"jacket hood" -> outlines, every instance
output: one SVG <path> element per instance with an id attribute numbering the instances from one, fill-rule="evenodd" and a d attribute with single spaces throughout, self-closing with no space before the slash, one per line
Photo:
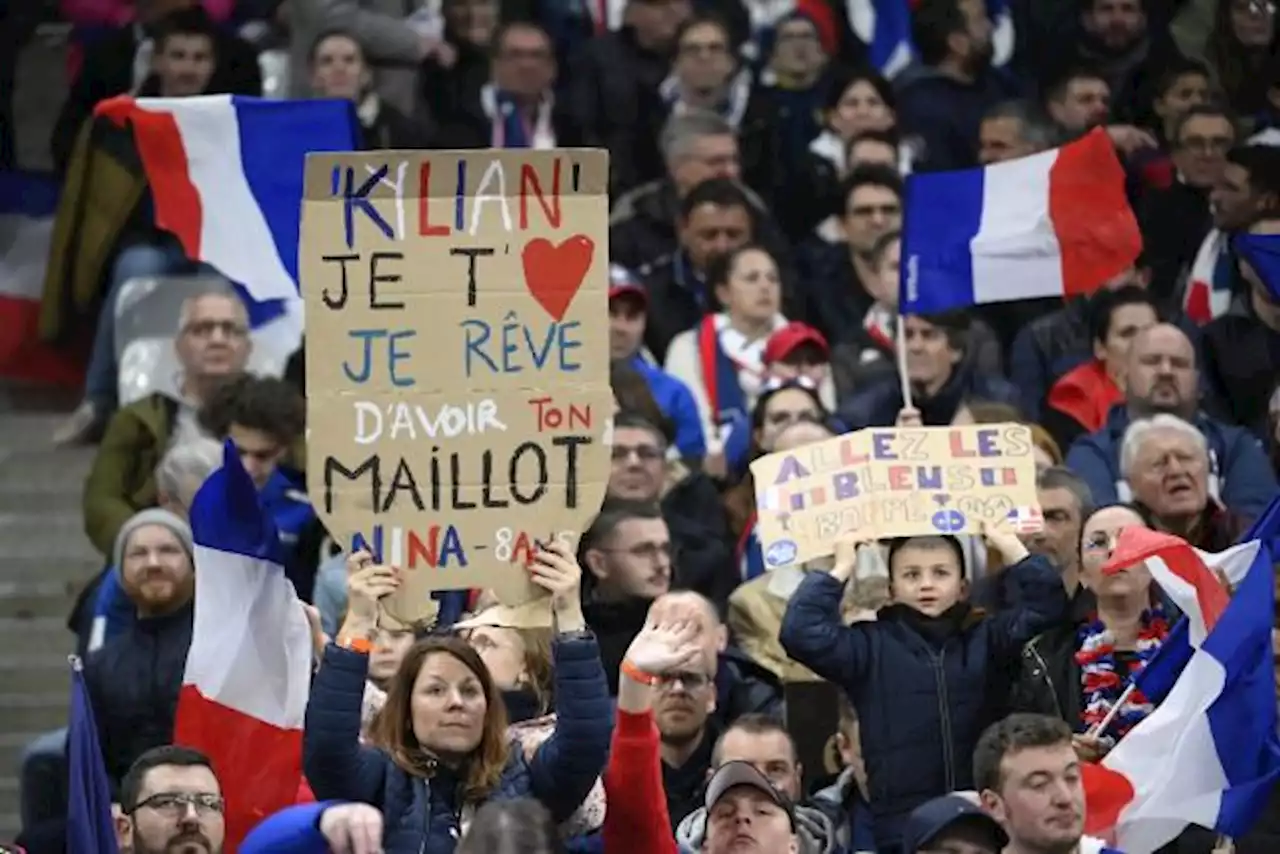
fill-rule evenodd
<path id="1" fill-rule="evenodd" d="M 829 818 L 820 810 L 805 806 L 796 806 L 797 835 L 799 842 L 799 854 L 836 854 L 839 850 L 835 829 Z M 676 830 L 676 840 L 682 850 L 700 851 L 704 842 L 706 825 L 706 809 L 701 807 L 682 819 Z"/>

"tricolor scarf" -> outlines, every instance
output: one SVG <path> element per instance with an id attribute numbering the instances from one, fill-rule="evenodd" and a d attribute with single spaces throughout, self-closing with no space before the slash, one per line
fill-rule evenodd
<path id="1" fill-rule="evenodd" d="M 481 104 L 491 123 L 491 148 L 512 149 L 531 148 L 537 150 L 547 150 L 556 147 L 555 133 L 551 120 L 553 103 L 550 94 L 539 104 L 535 121 L 530 125 L 511 96 L 498 90 L 490 84 L 485 84 L 480 93 Z"/>
<path id="2" fill-rule="evenodd" d="M 724 425 L 739 419 L 749 419 L 752 402 L 758 392 L 763 372 L 762 355 L 768 336 L 750 342 L 730 326 L 727 314 L 718 313 L 704 317 L 698 328 L 698 347 L 703 383 L 715 424 Z M 786 319 L 779 314 L 774 321 L 774 330 L 786 324 Z"/>
<path id="3" fill-rule="evenodd" d="M 1082 731 L 1087 732 L 1104 720 L 1133 677 L 1140 673 L 1159 650 L 1169 632 L 1167 620 L 1161 607 L 1157 605 L 1142 613 L 1135 651 L 1128 657 L 1123 673 L 1116 655 L 1114 636 L 1095 615 L 1078 633 L 1078 650 L 1074 658 L 1081 669 L 1083 707 L 1080 724 Z M 1144 719 L 1155 707 L 1140 690 L 1133 690 L 1107 729 L 1117 740 Z"/>
<path id="4" fill-rule="evenodd" d="M 730 80 L 721 103 L 713 110 L 736 129 L 739 125 L 746 112 L 753 85 L 753 78 L 749 70 L 743 69 Z M 659 95 L 670 108 L 673 115 L 682 115 L 697 108 L 691 108 L 683 101 L 679 79 L 673 73 L 660 84 Z"/>
<path id="5" fill-rule="evenodd" d="M 1216 227 L 1210 231 L 1201 244 L 1193 261 L 1183 303 L 1183 310 L 1187 317 L 1198 325 L 1203 325 L 1226 312 L 1231 305 L 1233 273 L 1228 236 Z"/>
<path id="6" fill-rule="evenodd" d="M 753 510 L 738 541 L 735 551 L 735 562 L 739 569 L 741 580 L 745 582 L 764 574 L 766 570 L 757 531 L 757 514 Z"/>

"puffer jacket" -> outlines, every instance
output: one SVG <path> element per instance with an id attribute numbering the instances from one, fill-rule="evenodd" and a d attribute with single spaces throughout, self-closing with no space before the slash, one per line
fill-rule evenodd
<path id="1" fill-rule="evenodd" d="M 1064 618 L 1068 599 L 1059 575 L 1043 556 L 1031 556 L 1008 569 L 1010 583 L 1019 587 L 1018 607 L 990 616 L 961 602 L 940 617 L 930 618 L 901 603 L 881 608 L 875 621 L 845 626 L 840 612 L 843 584 L 826 573 L 809 573 L 793 595 L 781 626 L 780 639 L 788 655 L 845 691 L 858 714 L 877 848 L 893 849 L 900 844 L 902 827 L 910 812 L 925 801 L 951 791 L 972 788 L 972 755 L 981 731 L 998 716 L 1007 702 L 995 686 L 1015 665 L 1023 644 Z"/>
<path id="2" fill-rule="evenodd" d="M 477 804 L 460 803 L 459 780 L 443 768 L 429 779 L 411 776 L 397 766 L 384 751 L 359 745 L 361 711 L 369 657 L 331 644 L 326 650 L 308 702 L 304 734 L 304 771 L 318 799 L 362 801 L 380 808 L 385 818 L 384 854 L 451 854 L 465 828 L 463 819 Z M 534 796 L 546 805 L 557 823 L 567 819 L 588 795 L 604 767 L 611 736 L 613 716 L 597 643 L 591 634 L 558 637 L 553 646 L 557 724 L 555 732 L 529 760 L 519 744 L 512 744 L 507 765 L 491 797 L 498 800 Z"/>

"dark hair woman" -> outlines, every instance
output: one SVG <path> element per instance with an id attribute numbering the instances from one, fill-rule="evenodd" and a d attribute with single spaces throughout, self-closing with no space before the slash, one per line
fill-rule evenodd
<path id="1" fill-rule="evenodd" d="M 378 600 L 399 588 L 400 572 L 381 566 L 352 591 L 347 619 L 335 644 L 327 647 L 308 702 L 304 739 L 304 771 L 318 799 L 362 801 L 378 807 L 386 817 L 385 854 L 452 851 L 479 806 L 491 800 L 533 796 L 544 804 L 558 823 L 568 817 L 585 798 L 603 768 L 609 744 L 610 701 L 595 637 L 585 628 L 580 600 L 581 571 L 569 548 L 554 542 L 538 552 L 529 568 L 533 581 L 551 593 L 557 633 L 553 646 L 556 724 L 553 735 L 529 758 L 524 750 L 510 742 L 502 693 L 480 655 L 461 637 L 428 637 L 411 647 L 388 686 L 387 702 L 372 728 L 373 748 L 359 745 L 361 700 L 368 667 L 369 636 L 377 626 Z"/>

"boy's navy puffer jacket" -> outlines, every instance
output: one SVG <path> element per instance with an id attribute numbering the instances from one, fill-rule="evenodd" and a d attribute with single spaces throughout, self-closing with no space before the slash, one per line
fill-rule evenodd
<path id="1" fill-rule="evenodd" d="M 464 804 L 457 802 L 458 781 L 444 770 L 431 779 L 414 778 L 398 767 L 384 751 L 359 745 L 361 708 L 369 657 L 330 644 L 312 686 L 307 707 L 304 736 L 304 772 L 318 800 L 362 801 L 382 810 L 385 821 L 383 850 L 388 854 L 452 854 L 461 832 L 460 818 Z M 550 811 L 556 823 L 565 820 L 583 801 L 605 766 L 612 730 L 613 715 L 597 643 L 591 634 L 558 637 L 554 643 L 556 731 L 528 762 L 519 746 L 513 746 L 504 772 L 491 798 L 537 797 Z"/>
<path id="2" fill-rule="evenodd" d="M 845 690 L 858 714 L 877 848 L 893 850 L 900 844 L 902 825 L 913 809 L 933 797 L 972 786 L 972 755 L 979 736 L 1005 702 L 998 686 L 1028 640 L 1066 617 L 1068 599 L 1060 576 L 1044 558 L 1032 555 L 1005 571 L 1019 588 L 1018 607 L 991 616 L 962 602 L 933 623 L 952 620 L 952 628 L 931 641 L 915 627 L 931 619 L 903 604 L 894 604 L 879 610 L 877 621 L 845 625 L 839 612 L 844 585 L 826 573 L 811 572 L 793 595 L 782 622 L 780 640 L 789 656 Z"/>

